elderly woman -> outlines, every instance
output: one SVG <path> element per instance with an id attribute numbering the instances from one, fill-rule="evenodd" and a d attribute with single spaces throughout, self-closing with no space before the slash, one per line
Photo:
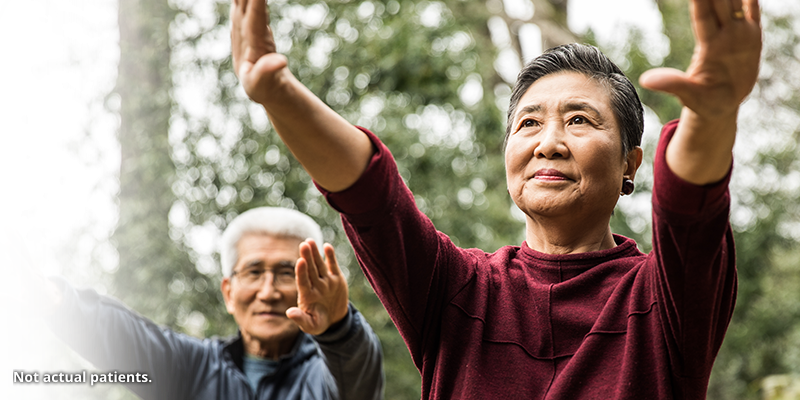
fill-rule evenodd
<path id="1" fill-rule="evenodd" d="M 653 221 L 653 252 L 642 254 L 631 239 L 612 234 L 608 223 L 619 196 L 632 193 L 634 176 L 641 162 L 642 107 L 632 85 L 616 66 L 592 46 L 572 45 L 553 48 L 527 65 L 519 75 L 508 112 L 505 159 L 509 194 L 526 216 L 526 240 L 519 246 L 506 246 L 491 254 L 475 249 L 459 249 L 416 208 L 413 196 L 404 184 L 388 149 L 371 132 L 353 127 L 327 107 L 290 74 L 285 57 L 276 53 L 263 0 L 235 0 L 232 10 L 234 67 L 250 98 L 264 106 L 275 129 L 341 215 L 363 270 L 399 329 L 422 376 L 422 398 L 645 399 L 704 398 L 711 369 L 733 311 L 736 289 L 733 241 L 728 221 L 729 207 L 728 183 L 738 107 L 756 81 L 761 43 L 758 0 L 692 0 L 691 9 L 697 42 L 694 59 L 686 72 L 659 69 L 647 72 L 640 81 L 644 87 L 674 94 L 684 103 L 681 120 L 664 126 L 654 166 Z"/>

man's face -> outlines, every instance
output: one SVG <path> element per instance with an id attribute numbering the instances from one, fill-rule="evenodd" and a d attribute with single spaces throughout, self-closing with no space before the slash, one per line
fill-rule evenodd
<path id="1" fill-rule="evenodd" d="M 240 329 L 247 349 L 260 355 L 275 358 L 290 350 L 299 331 L 298 326 L 286 317 L 286 309 L 297 305 L 297 289 L 294 278 L 294 266 L 299 256 L 300 239 L 255 233 L 245 233 L 237 244 L 238 260 L 234 267 L 232 276 L 223 279 L 222 290 L 228 312 L 233 315 Z"/>

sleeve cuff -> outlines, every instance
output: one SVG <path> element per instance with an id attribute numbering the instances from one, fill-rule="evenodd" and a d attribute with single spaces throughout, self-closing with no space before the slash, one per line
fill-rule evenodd
<path id="1" fill-rule="evenodd" d="M 678 120 L 674 120 L 664 125 L 657 149 L 654 164 L 654 178 L 653 197 L 654 205 L 671 212 L 686 215 L 691 215 L 702 213 L 705 209 L 718 207 L 728 202 L 729 197 L 728 186 L 731 177 L 732 165 L 725 177 L 716 183 L 704 185 L 697 185 L 690 183 L 675 175 L 666 162 L 666 148 L 674 135 L 678 125 Z"/>
<path id="2" fill-rule="evenodd" d="M 347 339 L 352 336 L 352 331 L 357 328 L 359 323 L 356 315 L 357 311 L 353 305 L 349 303 L 348 308 L 348 312 L 344 318 L 331 326 L 323 333 L 319 335 L 314 335 L 313 338 L 320 343 L 330 344 Z"/>
<path id="3" fill-rule="evenodd" d="M 402 182 L 395 162 L 390 151 L 373 133 L 364 128 L 357 127 L 366 134 L 372 143 L 375 151 L 365 171 L 353 185 L 343 191 L 331 192 L 324 189 L 317 182 L 313 182 L 330 205 L 339 212 L 355 219 L 365 218 L 376 213 L 383 214 L 393 206 L 394 198 L 390 195 L 394 192 L 394 186 L 398 181 Z"/>

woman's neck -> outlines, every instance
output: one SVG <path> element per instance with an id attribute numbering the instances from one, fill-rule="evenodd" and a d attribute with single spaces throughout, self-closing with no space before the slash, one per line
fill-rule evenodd
<path id="1" fill-rule="evenodd" d="M 538 217 L 534 219 L 528 216 L 526 226 L 526 242 L 529 248 L 547 254 L 566 254 L 583 253 L 604 250 L 617 247 L 609 225 L 610 217 L 604 220 L 596 221 L 583 220 L 576 223 L 574 218 L 566 218 L 556 219 Z"/>

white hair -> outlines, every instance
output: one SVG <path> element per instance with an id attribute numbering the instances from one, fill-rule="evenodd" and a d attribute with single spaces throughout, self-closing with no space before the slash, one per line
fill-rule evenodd
<path id="1" fill-rule="evenodd" d="M 220 245 L 220 253 L 223 275 L 229 277 L 238 259 L 237 245 L 242 236 L 247 233 L 258 233 L 284 237 L 291 237 L 303 240 L 310 238 L 316 242 L 320 249 L 323 243 L 321 228 L 312 218 L 296 210 L 276 207 L 259 207 L 244 212 L 231 221 L 221 236 Z"/>

